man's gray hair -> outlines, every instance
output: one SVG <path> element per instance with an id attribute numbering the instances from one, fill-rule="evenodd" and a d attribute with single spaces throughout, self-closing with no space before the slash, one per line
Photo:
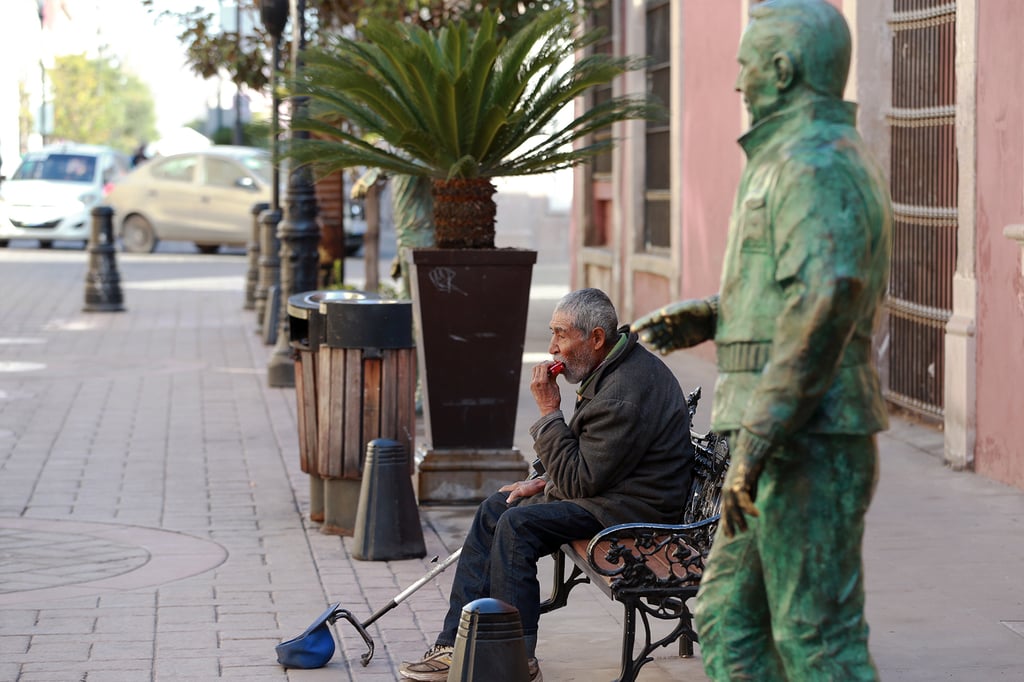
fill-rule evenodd
<path id="1" fill-rule="evenodd" d="M 765 37 L 771 52 L 785 51 L 790 54 L 798 79 L 815 92 L 842 99 L 849 72 L 852 44 L 848 25 L 841 12 L 824 0 L 764 0 L 749 7 L 750 21 L 765 25 L 767 33 Z"/>
<path id="2" fill-rule="evenodd" d="M 587 288 L 570 292 L 563 297 L 556 307 L 556 311 L 564 313 L 569 317 L 571 324 L 585 335 L 589 335 L 593 329 L 600 328 L 604 330 L 606 338 L 613 342 L 617 338 L 618 318 L 614 307 L 607 295 L 601 290 L 593 288 Z"/>

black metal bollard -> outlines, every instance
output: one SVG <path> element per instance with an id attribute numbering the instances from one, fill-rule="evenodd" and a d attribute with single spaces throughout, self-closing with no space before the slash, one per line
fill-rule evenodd
<path id="1" fill-rule="evenodd" d="M 355 559 L 370 561 L 384 561 L 420 558 L 426 555 L 425 543 L 410 474 L 409 456 L 398 441 L 380 438 L 371 440 L 367 445 L 354 533 L 352 554 Z"/>
<path id="2" fill-rule="evenodd" d="M 294 373 L 289 341 L 287 301 L 292 294 L 315 289 L 317 284 L 320 232 L 316 220 L 318 210 L 311 168 L 307 166 L 301 166 L 292 170 L 286 199 L 287 211 L 285 217 L 278 226 L 278 237 L 280 244 L 280 281 L 278 323 L 275 347 L 268 364 L 268 385 L 272 387 L 294 387 Z"/>
<path id="3" fill-rule="evenodd" d="M 518 609 L 497 599 L 483 598 L 471 602 L 463 607 L 459 624 L 451 668 L 447 679 L 452 682 L 529 682 L 529 673 L 527 655 Z"/>
<path id="4" fill-rule="evenodd" d="M 259 258 L 261 250 L 260 214 L 270 208 L 270 204 L 265 202 L 253 204 L 251 211 L 253 218 L 251 237 L 247 245 L 248 266 L 246 280 L 245 296 L 243 310 L 255 310 L 255 294 L 259 277 Z"/>
<path id="5" fill-rule="evenodd" d="M 123 299 L 116 262 L 116 252 L 113 235 L 113 209 L 108 206 L 95 206 L 91 212 L 91 234 L 88 248 L 89 254 L 89 270 L 86 276 L 85 301 L 82 312 L 124 312 Z"/>
<path id="6" fill-rule="evenodd" d="M 260 254 L 258 260 L 259 268 L 257 284 L 254 295 L 257 326 L 256 332 L 262 335 L 264 330 L 266 316 L 272 307 L 268 302 L 270 289 L 277 286 L 280 275 L 279 244 L 277 236 L 277 229 L 282 216 L 280 210 L 269 209 L 261 213 L 259 217 L 260 231 Z"/>

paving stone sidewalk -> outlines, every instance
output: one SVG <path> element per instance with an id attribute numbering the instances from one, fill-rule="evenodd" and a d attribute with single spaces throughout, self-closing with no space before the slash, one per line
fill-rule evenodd
<path id="1" fill-rule="evenodd" d="M 308 519 L 308 479 L 298 468 L 294 390 L 267 388 L 265 367 L 271 351 L 256 334 L 254 314 L 242 310 L 245 258 L 186 254 L 118 255 L 126 313 L 81 313 L 88 254 L 61 249 L 0 248 L 0 616 L 0 680 L 36 681 L 109 680 L 395 680 L 399 661 L 420 654 L 431 642 L 445 609 L 450 570 L 371 627 L 377 650 L 369 667 L 359 665 L 363 642 L 345 622 L 335 627 L 339 649 L 328 668 L 286 672 L 275 661 L 273 645 L 300 632 L 330 603 L 337 601 L 364 619 L 431 568 L 430 556 L 445 556 L 459 546 L 473 510 L 462 507 L 421 508 L 428 558 L 413 561 L 363 562 L 351 559 L 350 540 L 323 534 Z M 1024 492 L 941 466 L 941 433 L 896 419 L 881 441 L 883 457 L 879 490 L 869 517 L 866 557 L 873 653 L 886 680 L 1024 680 L 1024 593 L 1022 589 Z M 621 610 L 592 588 L 578 588 L 569 607 L 542 620 L 541 663 L 547 680 L 609 680 L 617 673 Z M 550 312 L 568 280 L 565 266 L 538 266 L 526 350 L 544 356 Z M 667 649 L 642 671 L 641 681 L 704 680 L 699 658 L 680 659 Z M 701 384 L 709 406 L 715 369 L 697 355 L 677 353 L 666 358 L 685 387 Z M 528 428 L 535 410 L 524 383 L 516 445 L 529 454 Z"/>

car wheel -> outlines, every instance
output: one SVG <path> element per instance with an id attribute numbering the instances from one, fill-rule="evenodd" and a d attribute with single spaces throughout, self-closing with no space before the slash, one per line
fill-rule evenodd
<path id="1" fill-rule="evenodd" d="M 219 245 L 203 244 L 198 244 L 197 242 L 196 246 L 200 253 L 208 255 L 215 254 L 219 251 Z"/>
<path id="2" fill-rule="evenodd" d="M 41 249 L 51 249 L 53 245 L 52 241 L 46 240 L 40 240 L 39 245 Z"/>
<path id="3" fill-rule="evenodd" d="M 0 239 L 0 248 L 4 248 L 8 247 L 9 243 L 9 240 L 5 239 Z"/>
<path id="4" fill-rule="evenodd" d="M 124 250 L 130 253 L 151 253 L 155 248 L 157 240 L 151 224 L 143 217 L 139 215 L 131 215 L 124 220 L 121 237 Z"/>

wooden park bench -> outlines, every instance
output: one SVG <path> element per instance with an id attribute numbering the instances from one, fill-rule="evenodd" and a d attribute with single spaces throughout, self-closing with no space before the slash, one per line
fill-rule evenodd
<path id="1" fill-rule="evenodd" d="M 617 682 L 633 682 L 644 664 L 652 660 L 651 652 L 679 640 L 679 656 L 693 656 L 693 644 L 697 639 L 687 601 L 696 595 L 703 569 L 719 519 L 720 494 L 729 460 L 728 446 L 724 437 L 710 432 L 702 435 L 690 432 L 696 453 L 692 485 L 685 493 L 683 522 L 677 525 L 634 523 L 617 525 L 605 529 L 592 538 L 580 539 L 564 545 L 555 553 L 554 581 L 550 597 L 540 605 L 542 614 L 567 606 L 570 591 L 578 584 L 593 583 L 610 599 L 623 603 L 624 615 L 620 675 Z M 674 622 L 672 630 L 662 637 L 653 639 L 650 618 Z M 701 394 L 699 387 L 686 397 L 690 415 L 694 415 Z M 643 624 L 644 646 L 635 654 L 637 614 Z M 567 561 L 572 564 L 571 574 L 566 575 Z"/>

